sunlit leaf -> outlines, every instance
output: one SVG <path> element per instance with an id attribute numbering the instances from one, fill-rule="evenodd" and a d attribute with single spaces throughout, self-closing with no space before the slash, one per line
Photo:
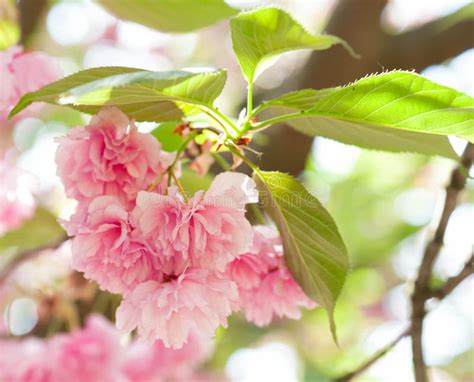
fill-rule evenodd
<path id="1" fill-rule="evenodd" d="M 293 118 L 289 123 L 299 131 L 312 136 L 322 136 L 350 144 L 372 149 L 378 149 L 397 152 L 414 152 L 431 155 L 440 155 L 451 158 L 458 158 L 445 135 L 453 135 L 474 141 L 474 98 L 450 88 L 435 83 L 412 72 L 395 71 L 367 77 L 344 87 L 317 91 L 302 91 L 288 94 L 267 103 L 268 107 L 275 106 L 286 107 L 277 111 L 279 115 L 293 112 Z M 309 109 L 309 103 L 314 102 L 313 107 Z M 302 112 L 294 114 L 295 108 Z"/>
<path id="2" fill-rule="evenodd" d="M 350 49 L 342 39 L 331 35 L 311 35 L 296 21 L 288 13 L 276 8 L 261 8 L 253 11 L 241 13 L 230 20 L 231 27 L 233 48 L 241 67 L 243 73 L 249 83 L 253 82 L 256 76 L 268 66 L 270 60 L 283 53 L 288 51 L 306 49 L 322 50 L 327 49 L 336 44 L 342 44 Z"/>
<path id="3" fill-rule="evenodd" d="M 340 88 L 329 88 L 327 89 L 318 90 L 312 89 L 304 89 L 287 93 L 284 94 L 274 99 L 269 100 L 262 103 L 261 110 L 263 110 L 272 107 L 279 107 L 277 106 L 292 108 L 300 110 L 307 110 L 313 108 L 317 101 L 322 99 L 333 92 L 338 90 Z"/>
<path id="4" fill-rule="evenodd" d="M 308 296 L 317 302 L 328 311 L 331 322 L 331 327 L 334 337 L 336 337 L 333 317 L 333 313 L 336 301 L 342 289 L 349 267 L 347 251 L 335 223 L 330 215 L 317 199 L 306 190 L 298 181 L 286 174 L 275 172 L 264 172 L 260 171 L 253 176 L 260 192 L 260 197 L 262 202 L 277 226 L 282 237 L 286 261 L 291 272 Z"/>
<path id="5" fill-rule="evenodd" d="M 211 106 L 214 100 L 221 92 L 226 80 L 226 72 L 222 70 L 198 73 L 183 71 L 156 72 L 139 69 L 122 67 L 101 67 L 84 70 L 48 85 L 35 92 L 24 95 L 9 115 L 15 115 L 33 102 L 45 102 L 68 106 L 86 113 L 96 113 L 103 105 L 112 105 L 116 106 L 133 118 L 139 121 L 156 121 L 179 120 L 183 114 L 176 102 L 198 106 Z"/>
<path id="6" fill-rule="evenodd" d="M 221 19 L 229 17 L 239 12 L 230 6 L 223 0 L 98 0 L 101 5 L 117 17 L 139 23 L 154 29 L 166 32 L 177 32 L 179 33 L 192 31 L 212 24 Z"/>

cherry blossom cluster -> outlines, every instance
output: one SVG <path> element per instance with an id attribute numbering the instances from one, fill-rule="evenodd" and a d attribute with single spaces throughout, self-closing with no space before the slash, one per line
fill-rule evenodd
<path id="1" fill-rule="evenodd" d="M 72 247 L 73 266 L 88 278 L 96 281 L 101 288 L 124 296 L 116 314 L 117 327 L 126 332 L 136 330 L 140 337 L 150 343 L 160 339 L 166 346 L 180 348 L 188 339 L 191 332 L 198 330 L 211 338 L 218 326 L 227 326 L 227 318 L 233 311 L 244 310 L 247 318 L 259 325 L 269 324 L 273 316 L 299 318 L 299 307 L 313 307 L 314 303 L 306 297 L 285 266 L 280 240 L 275 231 L 262 227 L 252 227 L 245 215 L 246 204 L 258 202 L 258 194 L 254 181 L 243 173 L 227 172 L 217 175 L 206 192 L 200 191 L 187 200 L 175 185 L 167 186 L 169 173 L 174 170 L 175 155 L 162 151 L 159 143 L 152 135 L 140 133 L 134 123 L 118 109 L 105 106 L 88 126 L 73 129 L 64 137 L 60 138 L 57 156 L 58 173 L 62 180 L 67 194 L 78 201 L 78 210 L 64 225 L 69 235 L 74 236 Z M 174 182 L 179 174 L 175 171 Z"/>
<path id="2" fill-rule="evenodd" d="M 166 348 L 161 341 L 156 341 L 151 348 L 140 341 L 133 341 L 126 346 L 121 345 L 121 335 L 112 324 L 100 315 L 90 315 L 85 327 L 68 333 L 57 334 L 49 339 L 42 339 L 31 337 L 20 340 L 0 340 L 0 381 L 31 382 L 74 382 L 95 381 L 112 382 L 116 381 L 131 382 L 182 380 L 206 380 L 195 373 L 199 365 L 209 357 L 212 351 L 212 343 L 206 338 L 193 332 L 186 345 L 177 350 Z"/>

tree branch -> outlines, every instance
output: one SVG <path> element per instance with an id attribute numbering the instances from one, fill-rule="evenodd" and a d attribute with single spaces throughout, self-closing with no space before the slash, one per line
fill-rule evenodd
<path id="1" fill-rule="evenodd" d="M 401 339 L 410 334 L 412 338 L 412 348 L 416 347 L 413 352 L 413 359 L 417 381 L 427 381 L 426 368 L 423 357 L 421 340 L 423 320 L 425 315 L 425 302 L 430 298 L 436 297 L 441 300 L 451 293 L 461 283 L 474 272 L 474 253 L 465 265 L 459 274 L 448 279 L 442 287 L 431 291 L 428 286 L 434 262 L 443 243 L 444 234 L 446 230 L 450 216 L 456 206 L 459 194 L 465 186 L 467 171 L 472 165 L 474 161 L 474 145 L 469 143 L 464 151 L 460 165 L 452 172 L 450 182 L 447 187 L 445 203 L 443 213 L 433 238 L 427 246 L 423 258 L 418 277 L 415 283 L 415 291 L 412 298 L 412 325 L 404 331 L 355 370 L 336 379 L 335 382 L 347 382 L 361 374 L 393 348 Z"/>
<path id="2" fill-rule="evenodd" d="M 40 19 L 46 10 L 48 5 L 48 0 L 18 0 L 17 3 L 19 14 L 19 20 L 21 32 L 21 37 L 20 41 L 21 45 L 25 45 L 30 37 L 33 33 Z"/>
<path id="3" fill-rule="evenodd" d="M 461 10 L 450 15 L 437 19 L 418 28 L 395 36 L 387 36 L 386 47 L 382 56 L 382 64 L 391 66 L 389 68 L 402 68 L 413 69 L 420 71 L 432 64 L 440 63 L 457 55 L 474 46 L 474 19 L 468 19 L 458 22 L 460 14 L 463 10 Z"/>
<path id="4" fill-rule="evenodd" d="M 422 345 L 423 322 L 425 315 L 425 302 L 430 296 L 430 292 L 428 286 L 434 263 L 443 244 L 444 235 L 451 215 L 456 206 L 459 194 L 464 187 L 466 182 L 467 169 L 471 168 L 474 158 L 474 145 L 469 143 L 464 151 L 460 165 L 452 172 L 450 182 L 446 190 L 446 196 L 442 215 L 437 228 L 433 237 L 426 247 L 415 283 L 415 288 L 412 297 L 412 314 L 411 319 L 412 323 L 411 332 L 412 341 L 413 363 L 415 371 L 415 378 L 416 382 L 427 382 L 428 380 Z"/>
<path id="5" fill-rule="evenodd" d="M 431 291 L 430 297 L 436 298 L 441 300 L 452 292 L 456 288 L 466 279 L 471 275 L 474 274 L 474 252 L 466 263 L 460 273 L 448 279 L 443 286 L 435 290 Z"/>
<path id="6" fill-rule="evenodd" d="M 346 382 L 350 381 L 361 374 L 371 366 L 375 363 L 387 353 L 406 336 L 410 334 L 410 328 L 407 328 L 400 334 L 394 339 L 384 347 L 378 351 L 370 358 L 364 363 L 355 370 L 336 379 L 335 382 Z"/>

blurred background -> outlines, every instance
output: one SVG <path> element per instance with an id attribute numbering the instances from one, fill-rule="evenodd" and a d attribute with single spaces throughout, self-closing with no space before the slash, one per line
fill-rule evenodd
<path id="1" fill-rule="evenodd" d="M 305 312 L 301 321 L 281 320 L 264 329 L 247 324 L 240 315 L 233 315 L 228 329 L 217 331 L 215 354 L 203 367 L 232 381 L 330 381 L 332 377 L 354 369 L 369 356 L 397 336 L 407 325 L 410 312 L 409 296 L 425 244 L 441 212 L 445 186 L 455 162 L 446 159 L 407 154 L 393 154 L 364 150 L 321 138 L 312 139 L 281 125 L 261 133 L 254 148 L 263 153 L 260 166 L 296 174 L 333 214 L 349 251 L 352 269 L 336 310 L 340 349 L 332 342 L 325 313 L 320 309 Z M 256 102 L 299 88 L 320 88 L 344 84 L 371 73 L 394 69 L 414 70 L 433 80 L 474 96 L 474 2 L 467 0 L 303 0 L 256 1 L 228 0 L 231 6 L 245 8 L 262 5 L 276 5 L 288 11 L 311 32 L 327 32 L 344 38 L 362 58 L 355 60 L 340 47 L 316 53 L 305 51 L 285 54 L 256 80 Z M 78 306 L 80 313 L 95 311 L 112 316 L 118 301 L 112 296 L 106 296 L 69 269 L 68 242 L 56 250 L 38 252 L 33 249 L 58 240 L 63 234 L 56 222 L 56 217 L 67 218 L 75 209 L 74 203 L 66 198 L 54 171 L 55 138 L 71 127 L 87 123 L 89 117 L 69 109 L 50 106 L 37 118 L 25 118 L 14 126 L 0 130 L 0 149 L 4 160 L 15 168 L 14 191 L 17 202 L 36 206 L 31 218 L 25 220 L 18 229 L 0 232 L 0 304 L 3 320 L 0 324 L 2 336 L 46 335 L 49 331 L 66 330 L 71 305 Z M 18 37 L 24 48 L 43 51 L 58 58 L 65 75 L 84 68 L 113 65 L 162 70 L 190 67 L 222 67 L 228 69 L 228 82 L 218 102 L 219 108 L 236 117 L 245 105 L 246 85 L 232 51 L 228 20 L 186 34 L 165 34 L 135 23 L 118 20 L 91 0 L 0 0 L 0 23 L 4 35 L 0 42 Z M 424 344 L 427 363 L 433 367 L 432 381 L 474 381 L 474 280 L 471 276 L 445 300 L 433 306 L 425 321 Z M 449 223 L 444 247 L 435 267 L 434 286 L 458 273 L 474 249 L 474 182 L 471 176 L 461 200 Z M 411 348 L 408 337 L 356 380 L 363 381 L 412 381 Z M 458 153 L 462 152 L 463 143 L 452 139 L 451 144 Z M 3 173 L 0 183 L 6 184 L 7 178 Z M 141 129 L 150 130 L 149 124 L 142 124 Z"/>

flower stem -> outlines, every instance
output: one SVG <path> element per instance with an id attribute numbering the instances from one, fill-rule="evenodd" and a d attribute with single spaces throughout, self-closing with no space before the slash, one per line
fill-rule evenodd
<path id="1" fill-rule="evenodd" d="M 212 156 L 216 162 L 224 171 L 228 171 L 231 170 L 231 165 L 227 162 L 225 158 L 223 158 L 220 154 L 216 153 L 211 153 Z"/>
<path id="2" fill-rule="evenodd" d="M 172 169 L 170 169 L 169 172 L 169 174 L 172 178 L 186 202 L 188 201 L 188 197 L 186 192 L 184 189 L 184 188 L 179 180 Z"/>
<path id="3" fill-rule="evenodd" d="M 234 154 L 240 158 L 254 171 L 258 174 L 260 173 L 260 170 L 258 166 L 250 160 L 243 154 L 242 154 L 240 150 L 232 141 L 228 141 L 226 145 L 233 154 Z"/>

